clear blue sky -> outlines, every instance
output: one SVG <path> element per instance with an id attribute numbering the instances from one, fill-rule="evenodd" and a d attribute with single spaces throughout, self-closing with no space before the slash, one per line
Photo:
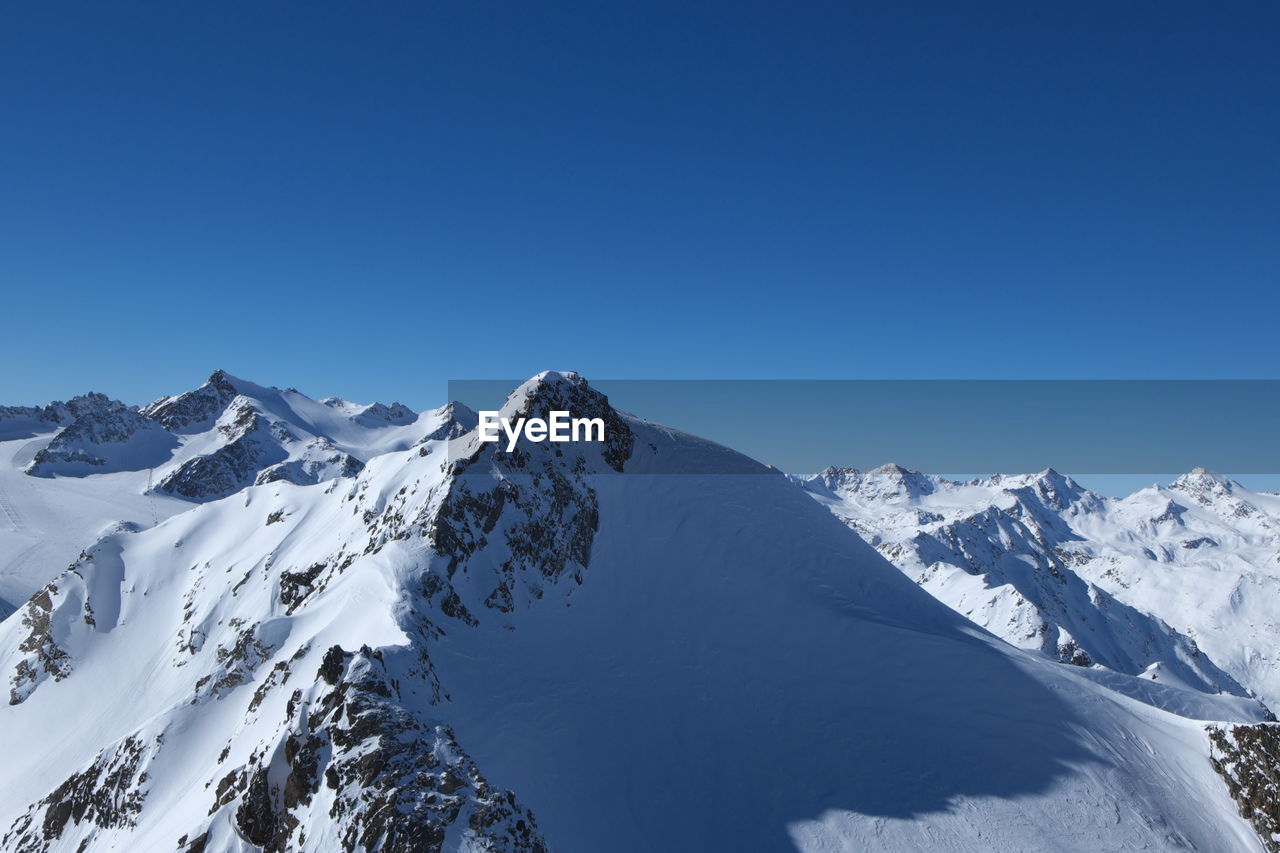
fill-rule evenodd
<path id="1" fill-rule="evenodd" d="M 0 402 L 40 402 L 94 388 L 132 402 L 195 386 L 214 368 L 315 394 L 438 405 L 450 378 L 525 376 L 547 367 L 612 378 L 1277 378 L 1280 250 L 1280 7 L 1272 3 L 816 3 L 154 3 L 11 3 L 0 28 L 0 300 L 4 354 Z"/>

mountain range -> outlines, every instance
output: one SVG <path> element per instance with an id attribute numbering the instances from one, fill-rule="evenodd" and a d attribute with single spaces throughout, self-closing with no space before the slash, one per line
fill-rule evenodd
<path id="1" fill-rule="evenodd" d="M 832 468 L 798 481 L 813 495 L 934 597 L 1011 643 L 1063 661 L 1211 691 L 1239 692 L 1242 685 L 1272 707 L 1280 707 L 1280 538 L 1280 495 L 1251 492 L 1226 477 L 1197 468 L 1166 486 L 1152 486 L 1123 498 L 1103 498 L 1051 469 L 1036 475 L 1002 476 L 959 482 L 887 465 L 870 471 Z"/>
<path id="2" fill-rule="evenodd" d="M 364 406 L 256 385 L 217 371 L 201 388 L 134 408 L 95 394 L 42 407 L 0 409 L 0 593 L 15 611 L 0 623 L 0 755 L 0 850 L 364 851 L 941 850 L 1276 850 L 1280 837 L 1273 622 L 1278 497 L 1254 494 L 1205 471 L 1119 501 L 1096 496 L 1056 473 L 955 483 L 894 467 L 792 478 L 716 444 L 620 411 L 578 374 L 543 372 L 511 391 L 501 413 L 512 420 L 563 410 L 606 421 L 606 441 L 555 445 L 522 440 L 513 453 L 477 440 L 474 413 L 457 403 L 419 414 L 394 404 Z"/>

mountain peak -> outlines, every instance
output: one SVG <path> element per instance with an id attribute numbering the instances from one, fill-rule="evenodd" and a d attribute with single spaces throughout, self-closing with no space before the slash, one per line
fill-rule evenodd
<path id="1" fill-rule="evenodd" d="M 552 410 L 568 410 L 574 416 L 602 416 L 613 411 L 606 396 L 591 386 L 583 376 L 575 372 L 544 371 L 535 375 L 518 386 L 508 395 L 501 409 L 502 416 L 511 418 L 535 416 L 546 417 Z"/>
<path id="2" fill-rule="evenodd" d="M 1065 490 L 1078 491 L 1080 488 L 1072 478 L 1057 471 L 1053 468 L 1049 467 L 1035 475 L 1034 480 L 1041 483 L 1050 484 L 1057 488 Z"/>
<path id="3" fill-rule="evenodd" d="M 1032 496 L 1040 502 L 1056 510 L 1064 510 L 1078 501 L 1084 500 L 1086 505 L 1093 505 L 1097 499 L 1095 495 L 1077 484 L 1074 480 L 1050 467 L 1034 475 L 1027 475 L 1017 478 L 1012 478 L 1016 485 L 1006 485 L 1003 490 L 1012 495 L 1024 498 Z M 1007 481 L 1011 478 L 1001 478 Z"/>
<path id="4" fill-rule="evenodd" d="M 543 371 L 522 383 L 508 395 L 499 413 L 501 417 L 513 422 L 523 418 L 549 418 L 551 412 L 566 411 L 574 418 L 600 419 L 605 423 L 604 461 L 615 470 L 621 472 L 624 464 L 631 455 L 634 438 L 630 428 L 610 403 L 607 396 L 591 386 L 583 376 L 575 372 Z"/>
<path id="5" fill-rule="evenodd" d="M 1233 493 L 1238 484 L 1229 478 L 1219 473 L 1197 466 L 1187 473 L 1180 476 L 1170 485 L 1171 489 L 1197 494 L 1207 492 L 1219 494 L 1228 493 Z"/>
<path id="6" fill-rule="evenodd" d="M 565 371 L 545 370 L 536 374 L 527 381 L 531 382 L 549 384 L 553 385 L 567 383 L 575 385 L 588 384 L 586 378 L 575 371 Z"/>
<path id="7" fill-rule="evenodd" d="M 204 384 L 225 392 L 238 393 L 239 386 L 244 385 L 244 381 L 236 377 L 221 369 L 216 369 L 211 374 Z"/>
<path id="8" fill-rule="evenodd" d="M 166 429 L 176 432 L 189 432 L 209 427 L 234 399 L 241 394 L 240 388 L 244 383 L 222 370 L 215 370 L 206 382 L 197 388 L 177 395 L 159 399 L 143 408 L 142 414 L 157 421 Z"/>
<path id="9" fill-rule="evenodd" d="M 854 468 L 831 466 L 814 476 L 829 489 L 837 493 L 856 494 L 870 500 L 878 500 L 894 497 L 916 499 L 936 492 L 936 483 L 929 476 L 895 463 L 888 463 L 870 470 L 864 471 Z"/>
<path id="10" fill-rule="evenodd" d="M 505 415 L 510 408 L 512 413 L 529 414 L 529 404 L 539 401 L 577 398 L 594 400 L 603 399 L 607 406 L 607 398 L 591 386 L 582 375 L 571 371 L 542 371 L 523 382 L 509 393 L 502 408 Z"/>

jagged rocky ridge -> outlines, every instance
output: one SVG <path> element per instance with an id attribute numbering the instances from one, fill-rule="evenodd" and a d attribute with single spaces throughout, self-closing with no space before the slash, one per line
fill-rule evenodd
<path id="1" fill-rule="evenodd" d="M 31 437 L 68 424 L 78 418 L 90 416 L 96 412 L 108 410 L 121 405 L 99 393 L 91 392 L 72 398 L 66 402 L 56 401 L 44 406 L 0 406 L 0 440 L 11 440 Z"/>
<path id="2" fill-rule="evenodd" d="M 83 476 L 117 471 L 150 470 L 154 491 L 194 501 L 218 499 L 255 483 L 283 480 L 303 484 L 354 476 L 372 454 L 406 447 L 422 437 L 418 415 L 399 403 L 362 406 L 333 398 L 315 402 L 296 391 L 259 386 L 218 370 L 200 388 L 153 402 L 139 409 L 95 393 L 38 409 L 8 409 L 0 411 L 0 427 L 9 422 L 10 432 L 61 429 L 35 455 L 26 472 L 34 476 Z"/>
<path id="3" fill-rule="evenodd" d="M 401 850 L 905 849 L 944 836 L 958 849 L 1131 848 L 1261 849 L 1208 762 L 1208 739 L 1197 718 L 1255 725 L 1266 713 L 1251 701 L 1136 680 L 1121 692 L 1009 649 L 923 594 L 785 478 L 731 452 L 617 412 L 579 376 L 544 374 L 520 387 L 503 408 L 510 417 L 562 408 L 607 418 L 609 442 L 585 446 L 524 443 L 511 455 L 481 444 L 463 422 L 437 423 L 423 442 L 373 456 L 355 477 L 313 487 L 272 481 L 194 508 L 151 529 L 112 532 L 0 629 L 0 672 L 13 692 L 0 720 L 0 748 L 9 759 L 0 800 L 0 849 Z M 694 465 L 699 475 L 670 476 L 670 458 Z"/>
<path id="4" fill-rule="evenodd" d="M 98 394 L 85 395 L 95 404 L 84 408 L 43 448 L 36 453 L 26 472 L 36 477 L 56 475 L 83 476 L 101 470 L 130 470 L 154 467 L 164 462 L 178 445 L 176 438 L 165 431 L 162 426 L 131 407 Z"/>

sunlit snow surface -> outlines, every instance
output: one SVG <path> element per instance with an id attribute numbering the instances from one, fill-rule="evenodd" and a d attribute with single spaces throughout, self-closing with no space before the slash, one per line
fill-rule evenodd
<path id="1" fill-rule="evenodd" d="M 1105 498 L 1050 470 L 1037 475 L 1008 476 L 958 483 L 889 465 L 872 471 L 832 469 L 801 481 L 813 495 L 937 598 L 1010 642 L 1057 657 L 1062 649 L 1087 653 L 1084 662 L 1202 690 L 1241 691 L 1222 677 L 1253 691 L 1274 708 L 1280 704 L 1280 497 L 1248 491 L 1225 477 L 1198 469 L 1163 487 L 1149 487 L 1122 499 Z"/>
<path id="2" fill-rule="evenodd" d="M 551 849 L 560 851 L 749 850 L 1262 850 L 1209 765 L 1202 720 L 1259 720 L 1265 711 L 1247 698 L 1061 664 L 993 637 L 927 594 L 790 479 L 710 443 L 623 415 L 632 440 L 620 475 L 609 451 L 525 443 L 518 462 L 463 434 L 372 455 L 359 476 L 306 485 L 272 481 L 186 510 L 149 529 L 110 533 L 48 591 L 0 625 L 0 688 L 15 684 L 17 703 L 0 708 L 0 828 L 11 827 L 0 848 L 24 849 L 13 829 L 27 816 L 36 838 L 49 811 L 38 803 L 122 743 L 135 743 L 142 758 L 112 797 L 139 803 L 121 823 L 69 820 L 46 845 L 53 850 L 175 850 L 179 838 L 204 837 L 207 850 L 245 850 L 243 793 L 219 800 L 220 781 L 242 767 L 260 767 L 278 785 L 290 771 L 288 739 L 319 717 L 337 682 L 320 677 L 328 649 L 346 649 L 341 680 L 386 667 L 385 694 L 449 762 L 462 750 L 494 787 L 512 790 Z M 291 814 L 306 832 L 289 836 L 294 850 L 341 850 L 356 783 L 343 776 L 334 786 L 321 782 Z M 463 788 L 459 815 L 444 824 L 444 849 L 493 850 L 470 822 L 487 787 Z M 512 406 L 533 406 L 572 379 L 552 373 L 514 394 Z M 315 730 L 332 741 L 352 729 L 340 714 Z M 698 474 L 667 474 L 683 461 Z"/>

